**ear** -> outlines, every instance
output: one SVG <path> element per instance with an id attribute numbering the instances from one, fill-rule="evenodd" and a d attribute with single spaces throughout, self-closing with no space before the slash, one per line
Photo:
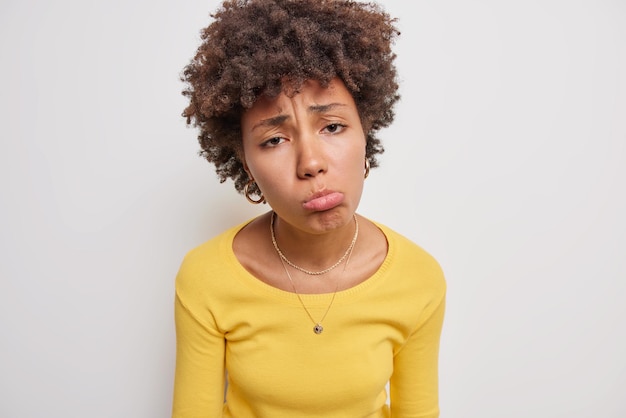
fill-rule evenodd
<path id="1" fill-rule="evenodd" d="M 245 171 L 250 179 L 253 179 L 253 177 L 250 171 L 245 158 L 243 151 L 239 151 L 238 154 L 238 156 L 243 166 L 244 171 Z"/>

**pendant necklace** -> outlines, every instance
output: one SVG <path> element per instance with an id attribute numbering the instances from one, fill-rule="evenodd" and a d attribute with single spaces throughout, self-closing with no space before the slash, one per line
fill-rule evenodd
<path id="1" fill-rule="evenodd" d="M 329 268 L 324 270 L 321 272 L 311 272 L 297 266 L 289 261 L 280 250 L 276 242 L 274 234 L 274 221 L 275 213 L 272 213 L 270 225 L 272 240 L 286 274 L 299 301 L 302 306 L 314 325 L 313 330 L 314 334 L 321 334 L 324 330 L 322 323 L 326 317 L 334 301 L 339 288 L 340 279 L 338 279 L 335 289 L 330 302 L 325 312 L 319 321 L 315 320 L 306 306 L 297 290 L 294 282 L 287 267 L 287 264 L 295 268 L 308 274 L 318 275 L 323 274 L 335 268 L 345 259 L 346 261 L 342 273 L 345 272 L 348 265 L 358 236 L 359 228 L 356 216 L 354 214 L 355 228 L 355 234 L 349 248 L 339 261 Z"/>

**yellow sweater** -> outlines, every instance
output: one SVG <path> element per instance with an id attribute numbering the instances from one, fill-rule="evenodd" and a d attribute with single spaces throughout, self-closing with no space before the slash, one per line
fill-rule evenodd
<path id="1" fill-rule="evenodd" d="M 338 292 L 324 323 L 324 332 L 318 335 L 312 331 L 313 325 L 295 294 L 277 289 L 255 278 L 240 265 L 232 250 L 233 238 L 245 223 L 227 231 L 189 252 L 182 263 L 177 277 L 175 308 L 177 348 L 173 418 L 309 418 L 313 417 L 334 418 L 386 417 L 401 418 L 435 418 L 439 416 L 438 399 L 438 356 L 440 335 L 444 316 L 445 284 L 442 272 L 437 262 L 421 248 L 388 228 L 378 225 L 388 239 L 388 254 L 378 271 L 360 285 Z M 300 295 L 314 318 L 320 318 L 328 306 L 332 294 Z M 386 402 L 386 384 L 390 390 L 390 407 Z"/>

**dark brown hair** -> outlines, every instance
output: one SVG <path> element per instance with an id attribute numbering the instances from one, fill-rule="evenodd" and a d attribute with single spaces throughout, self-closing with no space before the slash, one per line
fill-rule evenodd
<path id="1" fill-rule="evenodd" d="M 249 178 L 240 159 L 242 143 L 240 121 L 242 113 L 253 105 L 262 94 L 274 98 L 282 92 L 285 81 L 295 90 L 307 79 L 317 80 L 324 86 L 335 77 L 341 78 L 354 99 L 367 137 L 366 154 L 372 167 L 378 166 L 375 155 L 383 152 L 383 148 L 375 132 L 393 122 L 393 106 L 399 98 L 394 63 L 395 56 L 390 46 L 399 32 L 394 25 L 395 21 L 375 3 L 360 3 L 348 0 L 226 0 L 212 16 L 213 22 L 200 33 L 202 41 L 195 56 L 185 68 L 181 80 L 187 84 L 183 93 L 190 101 L 183 113 L 188 123 L 198 128 L 202 156 L 214 164 L 221 183 L 228 178 L 233 179 L 236 189 L 241 192 Z"/>

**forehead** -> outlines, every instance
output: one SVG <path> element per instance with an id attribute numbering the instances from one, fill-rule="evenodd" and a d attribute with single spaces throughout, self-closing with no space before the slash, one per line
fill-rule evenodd
<path id="1" fill-rule="evenodd" d="M 316 80 L 306 80 L 298 89 L 290 90 L 288 86 L 276 97 L 261 96 L 254 104 L 251 108 L 244 112 L 243 119 L 253 119 L 271 114 L 279 114 L 287 110 L 288 107 L 295 106 L 300 106 L 311 107 L 332 104 L 340 104 L 351 109 L 357 110 L 353 97 L 344 84 L 339 78 L 333 78 L 325 88 L 322 84 Z"/>

